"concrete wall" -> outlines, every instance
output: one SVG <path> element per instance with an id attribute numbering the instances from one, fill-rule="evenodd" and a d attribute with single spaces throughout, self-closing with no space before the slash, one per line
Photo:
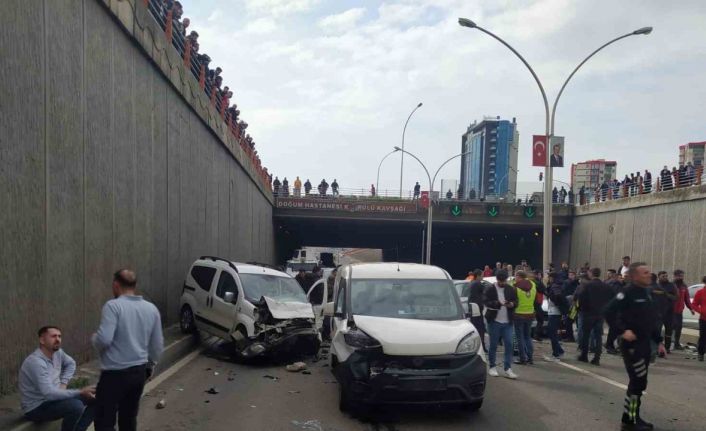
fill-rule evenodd
<path id="1" fill-rule="evenodd" d="M 119 267 L 135 267 L 143 293 L 159 307 L 165 324 L 176 322 L 182 282 L 190 263 L 201 254 L 214 254 L 238 260 L 273 261 L 272 195 L 260 185 L 248 160 L 226 132 L 225 127 L 146 11 L 140 0 L 11 0 L 4 2 L 0 19 L 0 290 L 0 393 L 13 388 L 20 362 L 36 346 L 36 328 L 49 323 L 63 327 L 65 349 L 79 361 L 90 357 L 89 335 L 97 328 L 101 306 L 110 296 L 111 273 Z"/>
<path id="2" fill-rule="evenodd" d="M 706 218 L 706 186 L 699 186 L 580 207 L 576 209 L 571 242 L 571 265 L 577 266 L 586 262 L 604 269 L 617 268 L 623 256 L 628 255 L 634 260 L 646 261 L 654 271 L 684 269 L 687 283 L 692 284 L 699 282 L 706 273 L 706 253 L 702 252 Z"/>

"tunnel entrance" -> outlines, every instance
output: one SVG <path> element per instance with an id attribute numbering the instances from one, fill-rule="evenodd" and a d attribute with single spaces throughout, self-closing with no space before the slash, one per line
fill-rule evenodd
<path id="1" fill-rule="evenodd" d="M 306 246 L 329 247 L 370 248 L 382 249 L 384 261 L 423 262 L 423 246 L 426 224 L 418 221 L 356 220 L 341 220 L 305 217 L 281 217 L 275 219 L 277 263 L 282 264 L 290 258 L 296 249 Z M 504 226 L 481 226 L 470 224 L 435 222 L 433 226 L 432 253 L 432 263 L 445 269 L 455 278 L 464 278 L 468 271 L 488 265 L 494 266 L 495 262 L 506 262 L 514 266 L 525 260 L 533 267 L 541 267 L 542 251 L 541 227 L 530 227 L 514 225 Z"/>

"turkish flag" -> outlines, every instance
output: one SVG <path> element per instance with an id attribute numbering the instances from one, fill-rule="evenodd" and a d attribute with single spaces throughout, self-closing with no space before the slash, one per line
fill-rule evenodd
<path id="1" fill-rule="evenodd" d="M 532 158 L 532 166 L 545 167 L 547 159 L 547 137 L 544 135 L 533 135 Z"/>

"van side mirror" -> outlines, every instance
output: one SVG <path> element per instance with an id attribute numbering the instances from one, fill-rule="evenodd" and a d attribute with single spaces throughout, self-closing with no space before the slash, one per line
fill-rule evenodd
<path id="1" fill-rule="evenodd" d="M 234 303 L 235 298 L 235 294 L 232 292 L 226 292 L 224 295 L 224 302 L 229 303 Z"/>
<path id="2" fill-rule="evenodd" d="M 329 302 L 325 304 L 323 308 L 323 312 L 324 316 L 331 317 L 335 316 L 334 315 L 334 302 Z"/>

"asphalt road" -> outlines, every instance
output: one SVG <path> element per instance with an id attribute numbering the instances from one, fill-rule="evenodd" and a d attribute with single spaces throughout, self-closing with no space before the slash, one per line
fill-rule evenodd
<path id="1" fill-rule="evenodd" d="M 605 355 L 601 367 L 580 363 L 569 357 L 563 365 L 541 361 L 542 354 L 550 347 L 545 342 L 536 346 L 537 360 L 534 366 L 514 366 L 521 379 L 513 381 L 502 378 L 489 378 L 484 405 L 478 413 L 438 408 L 397 408 L 379 410 L 366 420 L 360 420 L 341 413 L 338 408 L 338 387 L 325 361 L 309 362 L 311 375 L 288 373 L 283 365 L 271 364 L 244 365 L 232 362 L 218 347 L 209 349 L 154 389 L 143 400 L 139 422 L 142 430 L 285 430 L 289 431 L 450 430 L 487 429 L 508 431 L 517 430 L 618 430 L 624 392 L 622 387 L 627 381 L 620 357 Z M 706 363 L 697 362 L 694 354 L 678 352 L 651 367 L 648 391 L 643 404 L 644 416 L 655 423 L 657 430 L 704 430 L 706 426 L 704 399 L 706 388 Z M 155 406 L 160 399 L 166 399 L 166 408 L 156 410 Z M 220 392 L 212 395 L 205 392 L 213 386 Z M 574 344 L 565 344 L 568 353 L 576 349 Z"/>

